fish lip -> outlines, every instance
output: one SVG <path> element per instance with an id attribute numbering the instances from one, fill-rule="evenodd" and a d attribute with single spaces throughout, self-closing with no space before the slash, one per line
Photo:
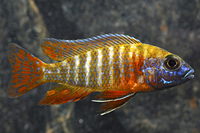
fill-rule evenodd
<path id="1" fill-rule="evenodd" d="M 193 76 L 194 70 L 192 70 L 194 69 L 190 70 L 185 74 L 183 78 L 186 79 L 184 78 L 189 79 L 190 79 L 194 78 L 194 74 Z"/>

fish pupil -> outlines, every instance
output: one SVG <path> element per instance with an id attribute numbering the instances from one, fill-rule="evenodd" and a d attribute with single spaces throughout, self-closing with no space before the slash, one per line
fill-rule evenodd
<path id="1" fill-rule="evenodd" d="M 172 55 L 168 55 L 165 59 L 164 63 L 164 67 L 169 70 L 174 70 L 172 71 L 179 69 L 181 65 L 181 64 L 180 60 L 176 57 L 175 57 Z"/>
<path id="2" fill-rule="evenodd" d="M 168 65 L 172 68 L 176 66 L 176 61 L 172 59 L 171 58 L 168 62 Z"/>

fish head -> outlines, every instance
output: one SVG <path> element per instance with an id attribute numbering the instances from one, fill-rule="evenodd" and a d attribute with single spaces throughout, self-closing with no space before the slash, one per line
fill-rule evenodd
<path id="1" fill-rule="evenodd" d="M 158 57 L 146 59 L 144 62 L 144 69 L 143 69 L 147 83 L 152 87 L 156 89 L 165 89 L 174 86 L 182 84 L 194 78 L 193 72 L 194 74 L 194 69 L 182 59 L 178 56 L 173 54 L 166 54 L 165 56 L 161 57 L 158 58 Z"/>

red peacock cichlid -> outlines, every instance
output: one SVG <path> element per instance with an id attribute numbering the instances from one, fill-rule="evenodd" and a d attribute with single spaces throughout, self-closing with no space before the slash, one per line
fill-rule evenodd
<path id="1" fill-rule="evenodd" d="M 86 97 L 93 92 L 100 92 L 92 102 L 103 102 L 101 109 L 103 115 L 112 111 L 120 107 L 130 100 L 137 92 L 147 92 L 164 89 L 185 83 L 194 77 L 193 73 L 194 71 L 189 65 L 178 56 L 158 47 L 142 43 L 138 40 L 130 36 L 119 34 L 108 34 L 104 35 L 80 40 L 59 40 L 50 38 L 40 39 L 39 42 L 45 55 L 59 62 L 48 64 L 43 62 L 14 43 L 9 44 L 8 56 L 12 69 L 12 75 L 11 80 L 8 86 L 8 95 L 12 97 L 18 97 L 44 83 L 51 82 L 55 82 L 60 84 L 55 85 L 48 91 L 43 99 L 38 103 L 42 105 L 48 104 L 47 105 L 61 104 L 71 101 L 77 101 Z"/>

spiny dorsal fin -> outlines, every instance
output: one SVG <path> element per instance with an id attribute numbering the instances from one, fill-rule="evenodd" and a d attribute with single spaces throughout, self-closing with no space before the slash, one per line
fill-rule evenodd
<path id="1" fill-rule="evenodd" d="M 39 43 L 41 44 L 42 49 L 46 56 L 48 56 L 52 59 L 54 60 L 61 61 L 69 57 L 80 54 L 81 53 L 96 49 L 105 47 L 118 45 L 123 44 L 130 44 L 141 43 L 141 42 L 133 37 L 127 36 L 129 35 L 117 34 L 106 34 L 104 35 L 103 35 L 91 38 L 74 40 L 62 40 L 50 38 L 39 39 Z"/>

